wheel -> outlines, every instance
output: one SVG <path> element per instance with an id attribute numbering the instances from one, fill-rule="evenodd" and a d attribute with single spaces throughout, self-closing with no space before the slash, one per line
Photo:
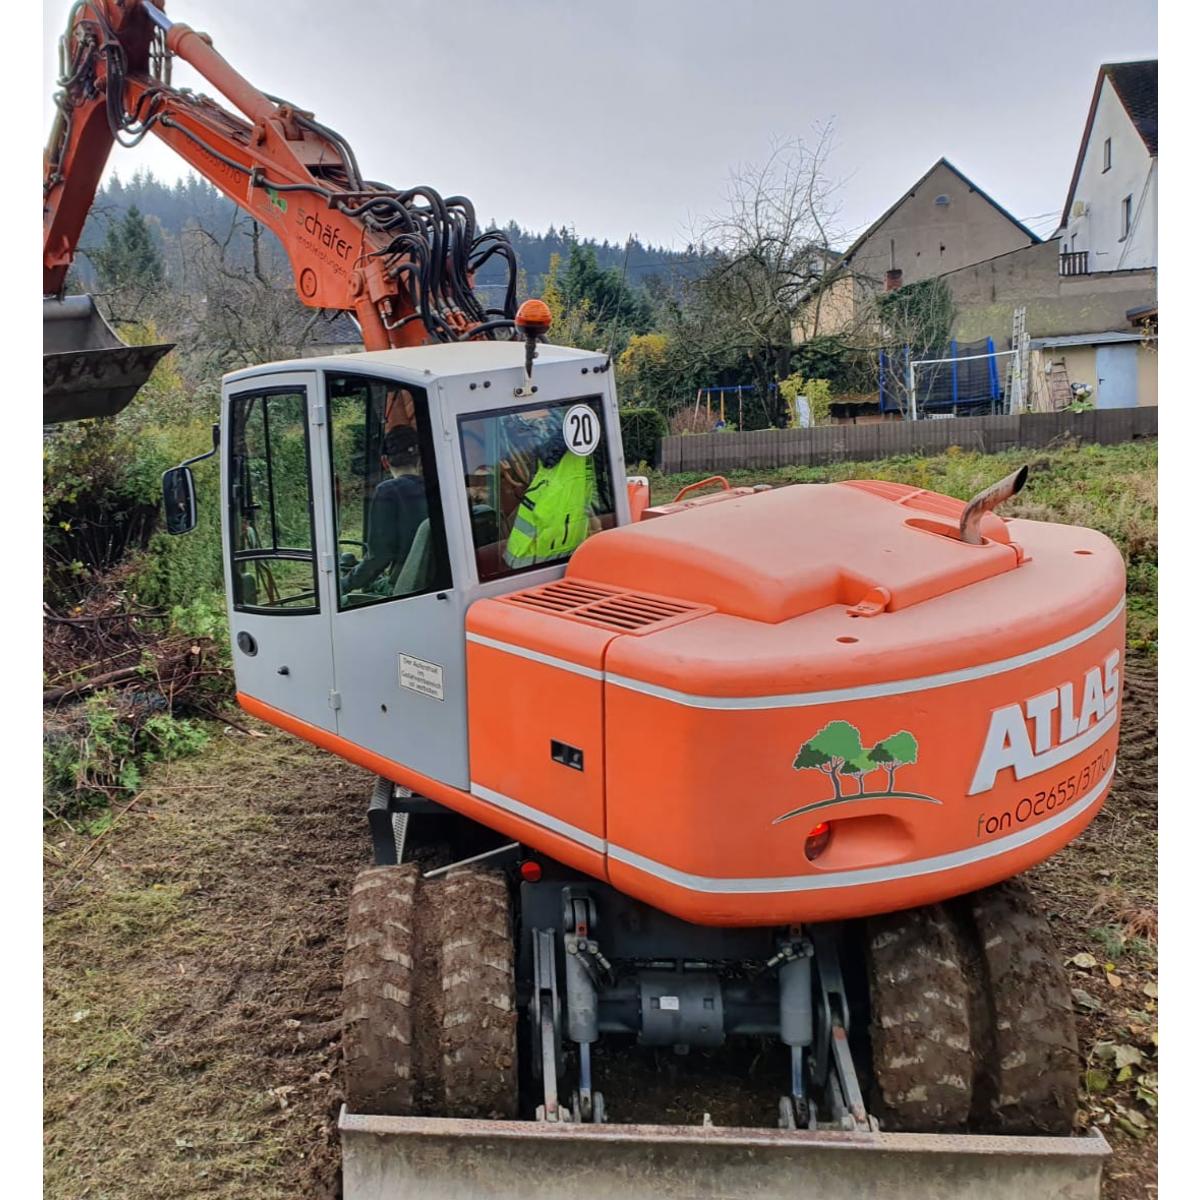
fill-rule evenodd
<path id="1" fill-rule="evenodd" d="M 1022 883 L 1012 880 L 966 897 L 979 946 L 982 986 L 990 1012 L 990 1044 L 983 1050 L 983 1078 L 977 1086 L 976 1114 L 985 1132 L 1016 1134 L 1048 1133 L 1066 1135 L 1074 1129 L 1079 1078 L 1078 1044 L 1068 979 L 1047 920 L 1034 896 Z"/>
<path id="2" fill-rule="evenodd" d="M 968 985 L 952 917 L 941 905 L 935 905 L 871 918 L 866 924 L 868 977 L 871 1006 L 870 1036 L 876 1096 L 872 1109 L 885 1131 L 948 1132 L 966 1129 L 971 1107 L 973 1082 Z"/>
<path id="3" fill-rule="evenodd" d="M 419 869 L 411 865 L 367 868 L 357 876 L 351 896 L 343 981 L 343 1050 L 347 1103 L 353 1112 L 404 1116 L 413 1112 L 416 1081 L 413 1068 L 414 957 L 414 921 Z"/>
<path id="4" fill-rule="evenodd" d="M 508 888 L 502 874 L 481 869 L 463 868 L 450 872 L 438 887 L 440 895 L 435 905 L 440 919 L 441 1038 L 440 1072 L 446 1116 L 512 1119 L 517 1113 L 517 1029 L 514 950 Z"/>

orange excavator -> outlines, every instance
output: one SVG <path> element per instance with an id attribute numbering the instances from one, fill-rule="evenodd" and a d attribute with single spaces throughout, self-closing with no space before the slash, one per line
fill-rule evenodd
<path id="1" fill-rule="evenodd" d="M 1023 469 L 968 502 L 873 480 L 771 489 L 710 485 L 654 505 L 645 478 L 627 477 L 609 356 L 547 343 L 551 315 L 539 300 L 515 308 L 515 269 L 498 310 L 476 298 L 472 276 L 488 258 L 513 254 L 500 234 L 478 231 L 467 200 L 364 181 L 347 142 L 304 111 L 251 87 L 200 34 L 170 21 L 155 0 L 82 0 L 72 8 L 45 178 L 45 299 L 50 326 L 69 327 L 58 298 L 110 146 L 154 133 L 282 240 L 303 302 L 355 314 L 367 352 L 251 366 L 224 377 L 218 442 L 227 604 L 239 703 L 250 713 L 367 769 L 377 780 L 367 811 L 374 860 L 352 887 L 344 976 L 344 1184 L 346 1197 L 698 1196 L 1097 1198 L 1106 1143 L 1075 1130 L 1079 1062 L 1070 993 L 1047 918 L 1016 876 L 1071 841 L 1095 817 L 1115 776 L 1124 640 L 1124 566 L 1115 546 L 1094 530 L 1000 517 L 994 510 L 1026 483 Z M 116 361 L 130 348 L 71 346 L 47 338 L 47 419 L 73 419 L 120 408 L 153 363 Z M 713 1065 L 749 1063 L 734 1107 L 663 1065 L 687 1054 Z M 164 476 L 167 530 L 183 534 L 197 522 L 191 463 Z M 172 58 L 185 59 L 244 115 L 169 85 Z"/>

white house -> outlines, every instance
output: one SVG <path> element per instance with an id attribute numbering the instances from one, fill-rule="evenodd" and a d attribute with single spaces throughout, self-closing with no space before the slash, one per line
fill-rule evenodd
<path id="1" fill-rule="evenodd" d="M 1100 67 L 1062 218 L 1060 230 L 1062 274 L 1077 275 L 1157 267 L 1157 60 L 1105 64 Z"/>

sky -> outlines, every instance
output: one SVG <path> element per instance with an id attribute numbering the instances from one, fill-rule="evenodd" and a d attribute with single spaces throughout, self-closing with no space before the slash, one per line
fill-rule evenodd
<path id="1" fill-rule="evenodd" d="M 403 0 L 272 0 L 166 0 L 167 15 L 208 33 L 227 60 L 261 90 L 287 97 L 339 131 L 354 147 L 365 176 L 403 187 L 419 183 L 471 197 L 482 220 L 513 221 L 536 231 L 566 224 L 582 236 L 682 247 L 722 205 L 731 168 L 763 162 L 779 140 L 814 140 L 820 127 L 831 121 L 835 132 L 828 168 L 837 185 L 839 241 L 847 242 L 871 223 L 943 155 L 1038 234 L 1052 233 L 1064 201 L 1100 62 L 1157 57 L 1157 9 L 1152 0 L 840 0 L 460 0 L 444 4 Z M 151 137 L 137 150 L 114 149 L 109 166 L 125 178 L 141 167 L 171 181 L 187 171 L 181 160 Z M 50 131 L 57 39 L 66 20 L 68 0 L 44 0 L 43 133 Z M 173 83 L 213 92 L 190 68 L 177 64 Z"/>

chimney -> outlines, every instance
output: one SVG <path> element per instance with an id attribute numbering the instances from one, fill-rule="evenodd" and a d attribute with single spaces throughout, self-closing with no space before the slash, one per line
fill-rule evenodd
<path id="1" fill-rule="evenodd" d="M 893 268 L 887 271 L 885 277 L 885 291 L 890 292 L 899 289 L 902 285 L 902 270 Z"/>

